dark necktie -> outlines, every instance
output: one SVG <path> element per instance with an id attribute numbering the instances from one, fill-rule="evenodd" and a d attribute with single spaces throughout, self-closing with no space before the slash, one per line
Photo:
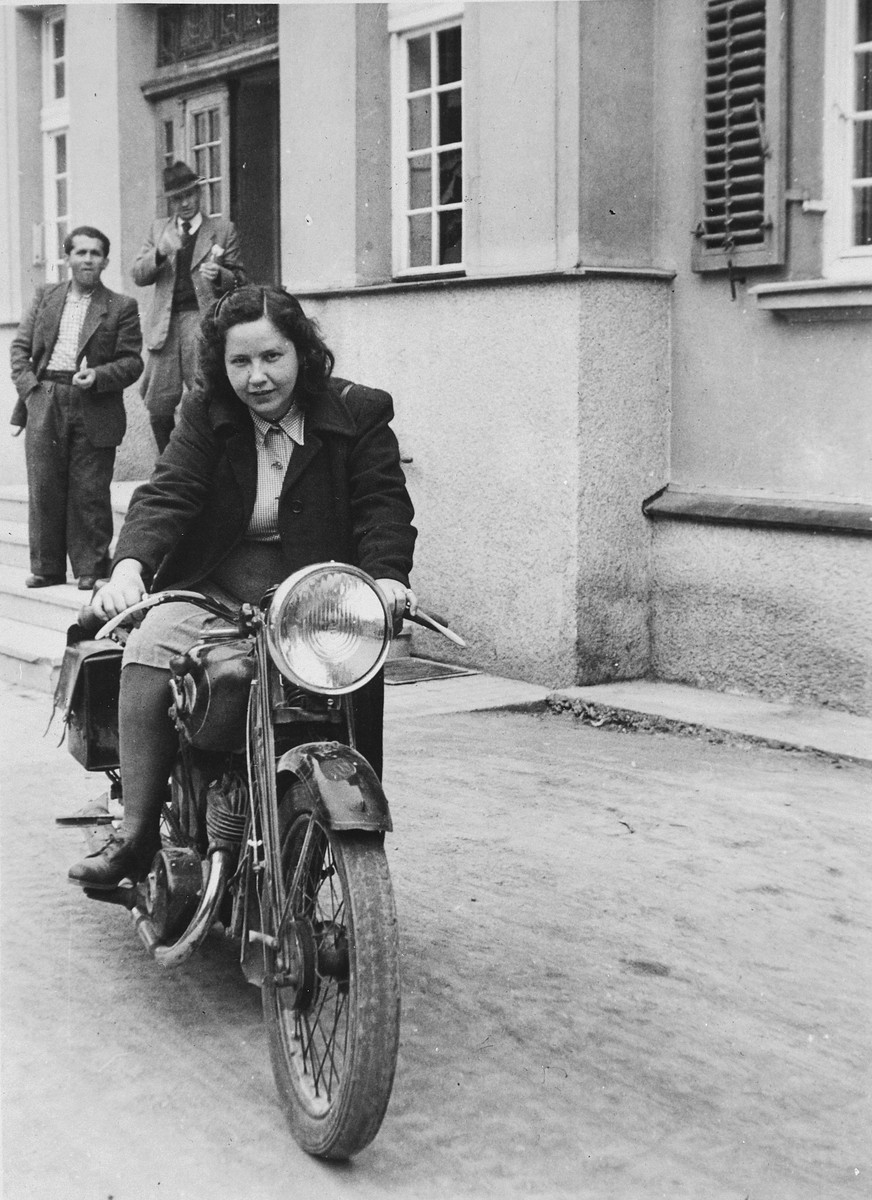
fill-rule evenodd
<path id="1" fill-rule="evenodd" d="M 183 246 L 186 246 L 190 240 L 191 234 L 191 222 L 184 220 L 181 226 L 182 230 Z"/>

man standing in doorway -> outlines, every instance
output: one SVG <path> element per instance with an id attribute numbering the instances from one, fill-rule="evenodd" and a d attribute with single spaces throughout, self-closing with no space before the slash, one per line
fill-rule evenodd
<path id="1" fill-rule="evenodd" d="M 184 162 L 175 162 L 164 170 L 164 197 L 169 201 L 171 216 L 155 222 L 132 268 L 133 279 L 140 288 L 154 284 L 153 306 L 145 328 L 145 345 L 149 353 L 141 388 L 159 453 L 163 453 L 174 427 L 174 413 L 185 388 L 192 389 L 197 367 L 197 340 L 200 318 L 214 300 L 245 282 L 237 232 L 232 222 L 223 217 L 212 217 L 201 213 L 201 180 Z"/>
<path id="2" fill-rule="evenodd" d="M 110 490 L 116 450 L 127 428 L 122 389 L 136 381 L 142 371 L 142 340 L 136 300 L 107 289 L 100 281 L 111 249 L 109 239 L 98 229 L 83 225 L 70 232 L 63 244 L 70 280 L 40 288 L 11 345 L 12 378 L 19 397 L 12 419 L 13 426 L 26 425 L 25 448 L 28 478 L 30 563 L 32 572 L 25 585 L 36 588 L 65 583 L 67 555 L 81 590 L 91 590 L 98 578 L 108 573 L 109 547 L 113 530 Z"/>

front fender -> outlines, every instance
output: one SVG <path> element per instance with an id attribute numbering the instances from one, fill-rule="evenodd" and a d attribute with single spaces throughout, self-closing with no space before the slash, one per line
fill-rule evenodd
<path id="1" fill-rule="evenodd" d="M 282 755 L 277 765 L 277 773 L 292 772 L 303 784 L 314 807 L 326 816 L 329 827 L 338 830 L 361 830 L 387 832 L 393 829 L 388 803 L 380 782 L 372 767 L 360 753 L 340 742 L 317 742 L 300 745 Z"/>

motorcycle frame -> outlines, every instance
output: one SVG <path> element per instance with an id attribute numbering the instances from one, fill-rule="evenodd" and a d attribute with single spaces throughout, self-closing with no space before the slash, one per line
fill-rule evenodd
<path id="1" fill-rule="evenodd" d="M 277 948 L 290 918 L 290 901 L 298 881 L 286 888 L 282 870 L 278 778 L 294 775 L 305 788 L 310 816 L 307 843 L 316 820 L 332 829 L 383 833 L 393 829 L 388 802 L 376 773 L 356 748 L 351 694 L 335 698 L 342 706 L 348 742 L 328 741 L 302 743 L 285 752 L 276 762 L 275 725 L 283 694 L 281 678 L 269 652 L 263 612 L 248 610 L 246 624 L 255 648 L 255 670 L 250 686 L 246 723 L 246 770 L 248 786 L 247 844 L 242 849 L 236 877 L 232 876 L 232 855 L 220 847 L 208 853 L 210 869 L 201 901 L 185 932 L 171 946 L 160 941 L 148 912 L 138 903 L 129 908 L 138 934 L 151 955 L 164 967 L 176 967 L 190 958 L 213 926 L 228 884 L 239 878 L 230 928 L 240 932 L 244 960 L 249 942 L 265 942 Z M 266 934 L 247 926 L 252 884 L 262 872 L 260 903 L 267 903 L 276 917 L 274 934 Z M 239 639 L 239 628 L 207 636 L 208 642 Z M 294 713 L 284 710 L 284 721 L 293 721 Z"/>

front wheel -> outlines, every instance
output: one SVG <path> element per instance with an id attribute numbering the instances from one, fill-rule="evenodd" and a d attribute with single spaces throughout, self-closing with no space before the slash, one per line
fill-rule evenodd
<path id="1" fill-rule="evenodd" d="M 263 1006 L 274 1076 L 296 1140 L 308 1153 L 330 1159 L 346 1159 L 366 1147 L 378 1131 L 390 1097 L 398 1051 L 400 1010 L 398 932 L 392 888 L 381 834 L 333 831 L 312 813 L 298 813 L 282 822 L 281 867 L 290 901 L 289 914 L 277 944 L 266 949 Z M 264 928 L 274 931 L 278 925 L 274 914 L 264 912 Z"/>

